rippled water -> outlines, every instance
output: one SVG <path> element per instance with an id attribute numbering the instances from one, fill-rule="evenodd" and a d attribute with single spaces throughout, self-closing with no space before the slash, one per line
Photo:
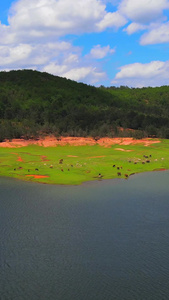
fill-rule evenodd
<path id="1" fill-rule="evenodd" d="M 169 294 L 169 172 L 153 172 L 134 176 L 127 180 L 111 180 L 89 183 L 79 186 L 58 186 L 35 184 L 8 179 L 0 178 L 0 295 L 0 299 L 5 300 L 33 300 L 38 299 L 75 300 L 147 300 L 169 300 Z"/>

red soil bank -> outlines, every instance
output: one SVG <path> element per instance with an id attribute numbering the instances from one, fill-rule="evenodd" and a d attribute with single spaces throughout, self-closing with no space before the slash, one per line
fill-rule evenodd
<path id="1" fill-rule="evenodd" d="M 5 142 L 0 142 L 0 147 L 7 147 L 11 148 L 14 147 L 14 148 L 27 146 L 30 145 L 37 145 L 45 147 L 55 147 L 59 145 L 62 146 L 69 145 L 73 146 L 94 145 L 98 144 L 98 145 L 106 147 L 111 147 L 109 146 L 117 144 L 120 145 L 131 145 L 142 144 L 145 146 L 149 146 L 155 143 L 159 143 L 161 142 L 157 139 L 149 139 L 151 138 L 141 139 L 137 140 L 132 138 L 101 138 L 97 140 L 94 139 L 89 137 L 62 137 L 58 139 L 52 136 L 48 136 L 43 139 L 34 140 L 14 139 L 11 141 L 6 140 Z"/>

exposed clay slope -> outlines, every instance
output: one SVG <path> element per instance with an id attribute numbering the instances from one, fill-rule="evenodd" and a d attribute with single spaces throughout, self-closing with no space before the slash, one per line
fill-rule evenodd
<path id="1" fill-rule="evenodd" d="M 48 136 L 43 139 L 34 140 L 14 139 L 11 141 L 6 140 L 5 142 L 0 142 L 0 147 L 6 147 L 13 148 L 22 147 L 30 145 L 37 145 L 45 147 L 55 147 L 59 145 L 62 146 L 69 145 L 73 146 L 94 145 L 98 144 L 98 145 L 106 147 L 111 147 L 109 146 L 117 144 L 120 145 L 129 145 L 142 144 L 146 146 L 148 146 L 155 143 L 161 142 L 157 139 L 148 139 L 150 138 L 135 140 L 137 139 L 129 138 L 101 138 L 97 140 L 94 139 L 89 137 L 85 138 L 86 137 L 62 137 L 58 139 L 52 136 Z"/>

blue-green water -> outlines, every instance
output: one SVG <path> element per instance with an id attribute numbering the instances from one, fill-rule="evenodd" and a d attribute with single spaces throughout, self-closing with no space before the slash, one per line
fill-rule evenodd
<path id="1" fill-rule="evenodd" d="M 48 300 L 114 300 L 169 300 L 169 171 L 142 174 L 134 176 L 127 180 L 110 180 L 98 182 L 87 183 L 81 186 L 58 186 L 35 184 L 0 177 L 0 300 L 7 300 Z"/>

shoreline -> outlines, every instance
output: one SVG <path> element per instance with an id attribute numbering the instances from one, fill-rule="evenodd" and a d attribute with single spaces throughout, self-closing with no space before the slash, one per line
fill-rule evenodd
<path id="1" fill-rule="evenodd" d="M 34 184 L 46 185 L 57 186 L 66 188 L 86 186 L 86 187 L 90 185 L 96 185 L 101 183 L 104 184 L 108 184 L 111 180 L 113 184 L 120 184 L 120 182 L 124 180 L 126 181 L 130 180 L 136 176 L 142 175 L 143 176 L 149 173 L 168 172 L 169 172 L 169 169 L 166 169 L 162 170 L 155 170 L 142 172 L 136 173 L 129 177 L 128 179 L 124 178 L 118 178 L 120 177 L 104 179 L 91 180 L 82 182 L 79 184 L 68 184 L 54 183 L 50 182 L 48 183 L 41 181 L 26 180 L 22 178 L 7 176 L 1 176 L 0 174 L 0 178 L 4 179 L 15 180 L 13 181 L 24 182 L 30 184 Z"/>

